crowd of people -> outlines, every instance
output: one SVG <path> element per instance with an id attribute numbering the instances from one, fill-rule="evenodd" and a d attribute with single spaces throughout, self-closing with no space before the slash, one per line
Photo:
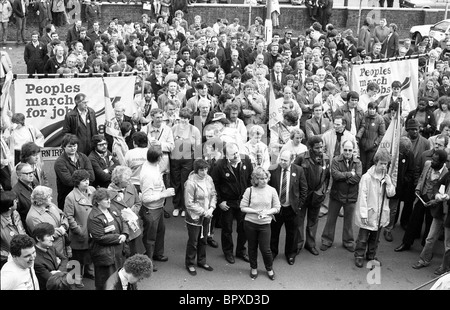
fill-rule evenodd
<path id="1" fill-rule="evenodd" d="M 450 103 L 449 35 L 441 42 L 427 37 L 413 45 L 409 38 L 399 38 L 396 25 L 383 19 L 376 26 L 367 18 L 357 39 L 351 29 L 340 32 L 328 23 L 324 29 L 317 21 L 294 39 L 292 29 L 275 33 L 267 43 L 259 16 L 247 30 L 236 17 L 231 24 L 223 18 L 208 26 L 199 15 L 188 25 L 182 10 L 163 10 L 154 19 L 145 14 L 135 21 L 112 19 L 103 31 L 98 20 L 89 20 L 87 29 L 79 19 L 69 30 L 65 41 L 59 39 L 54 24 L 47 24 L 42 35 L 35 31 L 23 50 L 28 74 L 123 73 L 136 74 L 135 101 L 115 103 L 113 124 L 120 133 L 116 136 L 99 132 L 99 125 L 85 93 L 75 94 L 75 106 L 63 121 L 62 154 L 55 160 L 56 189 L 50 189 L 40 155 L 44 138 L 39 129 L 27 124 L 22 113 L 11 114 L 11 127 L 2 122 L 1 135 L 1 289 L 45 289 L 54 274 L 67 268 L 66 259 L 78 260 L 82 270 L 75 282 L 82 289 L 84 277 L 95 279 L 95 289 L 126 289 L 158 268 L 154 262 L 165 262 L 165 218 L 183 216 L 188 230 L 184 265 L 188 273 L 195 277 L 196 266 L 213 272 L 206 259 L 207 247 L 221 247 L 226 261 L 233 265 L 236 258 L 249 262 L 251 279 L 258 277 L 258 248 L 261 253 L 268 278 L 274 281 L 281 229 L 284 223 L 286 233 L 284 256 L 288 265 L 294 265 L 296 257 L 303 248 L 315 256 L 330 249 L 334 242 L 336 223 L 339 216 L 343 217 L 342 246 L 355 256 L 355 266 L 362 268 L 365 261 L 381 260 L 376 256 L 380 235 L 388 242 L 393 242 L 392 229 L 405 229 L 405 234 L 396 252 L 408 250 L 419 237 L 424 250 L 412 268 L 418 269 L 430 265 L 435 245 L 443 235 L 444 254 L 436 276 L 450 271 L 450 219 L 448 212 L 450 185 L 449 165 Z M 364 94 L 350 90 L 348 70 L 352 63 L 412 55 L 419 56 L 419 93 L 416 110 L 404 105 L 401 82 L 393 81 L 389 95 L 378 101 L 379 84 L 370 82 Z M 394 183 L 387 172 L 392 155 L 379 147 L 386 130 L 397 114 L 401 114 L 402 136 L 400 140 L 397 179 Z M 281 106 L 279 118 L 274 120 L 269 106 L 276 103 Z M 321 238 L 317 238 L 318 221 L 327 214 Z M 127 104 L 135 104 L 137 113 L 125 114 Z M 9 61 L 0 78 L 13 69 Z M 52 265 L 39 263 L 43 256 L 48 257 Z M 220 240 L 214 236 L 216 229 L 221 229 Z M 232 238 L 235 220 L 237 237 Z M 2 50 L 2 61 L 9 56 Z M 360 229 L 355 235 L 353 224 Z"/>

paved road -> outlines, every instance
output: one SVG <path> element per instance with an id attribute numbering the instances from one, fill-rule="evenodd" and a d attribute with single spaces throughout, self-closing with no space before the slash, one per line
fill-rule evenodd
<path id="1" fill-rule="evenodd" d="M 263 290 L 267 292 L 283 290 L 412 290 L 435 278 L 434 271 L 439 265 L 443 254 L 443 242 L 439 241 L 434 259 L 429 267 L 417 271 L 410 266 L 418 259 L 421 247 L 417 239 L 411 251 L 399 253 L 394 252 L 394 248 L 398 245 L 404 232 L 402 228 L 396 227 L 393 233 L 395 239 L 393 243 L 388 243 L 382 238 L 379 247 L 378 257 L 382 263 L 379 284 L 370 284 L 367 280 L 369 269 L 363 268 L 357 268 L 354 264 L 353 254 L 344 249 L 341 242 L 342 226 L 342 218 L 338 218 L 335 242 L 331 248 L 325 252 L 320 251 L 319 256 L 314 256 L 303 249 L 297 257 L 294 265 L 288 265 L 283 255 L 284 243 L 284 230 L 281 238 L 280 253 L 274 262 L 274 269 L 276 273 L 276 281 L 269 280 L 265 272 L 261 256 L 258 261 L 259 275 L 257 279 L 253 280 L 249 277 L 249 264 L 239 259 L 232 265 L 226 261 L 220 247 L 216 249 L 209 246 L 207 248 L 207 262 L 215 269 L 211 273 L 197 267 L 197 276 L 190 276 L 184 266 L 184 259 L 187 237 L 187 232 L 183 217 L 173 218 L 166 219 L 165 255 L 169 257 L 169 262 L 156 262 L 158 269 L 150 279 L 142 281 L 139 285 L 140 290 L 170 290 L 177 291 L 206 290 L 219 290 L 221 294 L 228 290 Z M 320 235 L 326 220 L 326 216 L 320 219 L 316 241 L 320 246 Z M 93 289 L 93 282 L 85 279 L 86 289 Z M 220 229 L 217 229 L 215 240 L 220 243 Z M 170 200 L 166 208 L 171 212 L 172 208 Z M 429 289 L 432 284 L 424 286 L 423 290 Z M 354 232 L 356 237 L 358 231 L 355 226 Z"/>

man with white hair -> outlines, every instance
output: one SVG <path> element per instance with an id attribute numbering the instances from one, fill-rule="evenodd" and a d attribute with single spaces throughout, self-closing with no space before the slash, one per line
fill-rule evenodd
<path id="1" fill-rule="evenodd" d="M 114 112 L 115 116 L 109 121 L 110 125 L 109 126 L 116 130 L 120 133 L 120 127 L 123 122 L 128 122 L 133 124 L 132 117 L 125 115 L 125 103 L 119 101 L 114 104 Z M 134 148 L 133 147 L 132 136 L 136 131 L 133 125 L 130 135 L 125 138 L 125 141 L 130 149 Z M 105 131 L 105 137 L 108 144 L 108 150 L 112 152 L 113 137 Z"/>

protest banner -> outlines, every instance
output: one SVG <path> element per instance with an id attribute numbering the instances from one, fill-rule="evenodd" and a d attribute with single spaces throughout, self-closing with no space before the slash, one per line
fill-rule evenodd
<path id="1" fill-rule="evenodd" d="M 115 102 L 123 100 L 127 106 L 133 106 L 134 88 L 135 76 L 125 77 L 87 78 L 76 78 L 68 79 L 64 78 L 56 79 L 19 79 L 14 82 L 14 92 L 15 96 L 14 105 L 14 112 L 25 114 L 25 122 L 33 126 L 41 131 L 45 138 L 44 143 L 44 147 L 41 153 L 43 160 L 54 160 L 60 155 L 62 151 L 60 147 L 62 136 L 62 129 L 65 115 L 71 111 L 75 106 L 74 98 L 76 94 L 81 93 L 86 94 L 88 101 L 88 106 L 94 109 L 96 115 L 99 133 L 103 134 L 105 131 L 105 107 L 104 84 L 109 88 L 109 96 L 112 109 Z"/>
<path id="2" fill-rule="evenodd" d="M 367 63 L 356 65 L 352 65 L 350 79 L 350 89 L 359 93 L 361 96 L 367 92 L 367 86 L 369 82 L 374 82 L 379 85 L 380 89 L 375 99 L 379 102 L 392 92 L 391 85 L 393 81 L 400 81 L 402 84 L 402 94 L 407 100 L 403 103 L 408 105 L 408 107 L 403 107 L 410 111 L 414 110 L 417 106 L 418 90 L 418 58 L 413 59 L 399 60 L 385 62 Z"/>

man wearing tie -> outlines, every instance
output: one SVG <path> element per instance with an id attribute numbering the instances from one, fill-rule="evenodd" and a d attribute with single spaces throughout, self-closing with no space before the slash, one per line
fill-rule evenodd
<path id="1" fill-rule="evenodd" d="M 285 248 L 284 252 L 289 265 L 294 265 L 297 252 L 298 235 L 300 210 L 303 206 L 308 188 L 303 168 L 296 165 L 291 164 L 291 151 L 287 150 L 280 153 L 279 162 L 276 166 L 269 168 L 271 176 L 270 180 L 268 184 L 276 189 L 280 199 L 281 205 L 281 209 L 279 213 L 275 214 L 275 221 L 271 221 L 271 249 L 274 259 L 278 253 L 279 237 L 282 225 L 284 224 L 286 232 Z"/>

